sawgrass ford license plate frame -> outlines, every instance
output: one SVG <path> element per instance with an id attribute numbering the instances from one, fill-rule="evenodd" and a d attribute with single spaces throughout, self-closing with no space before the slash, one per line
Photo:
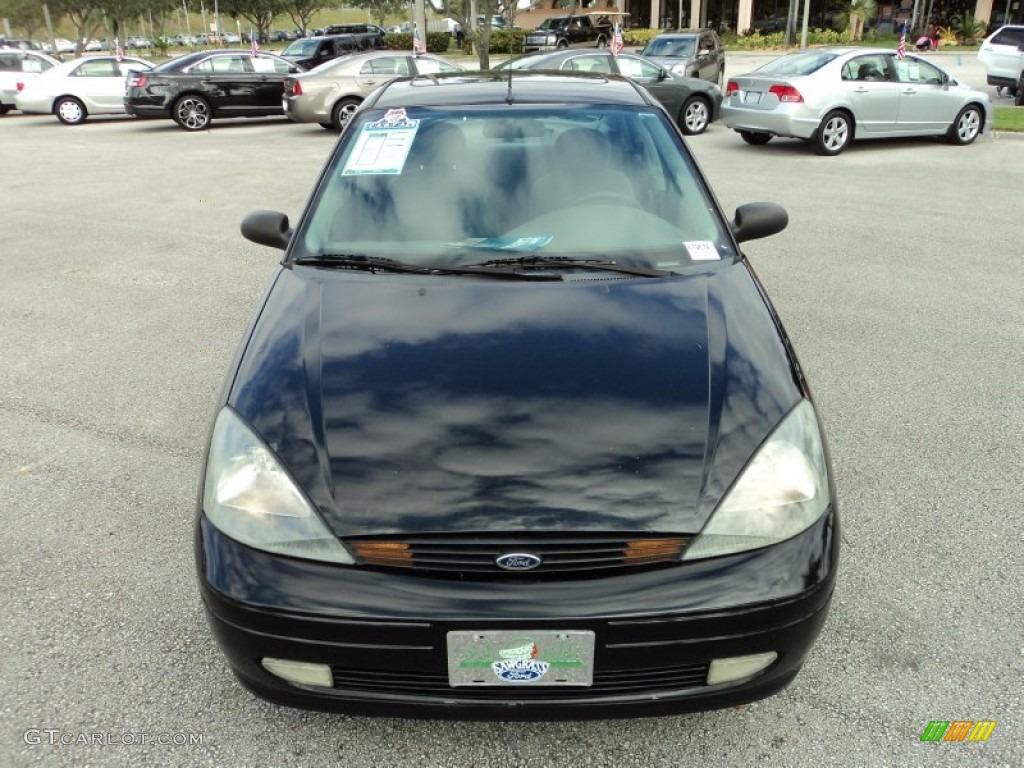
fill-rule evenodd
<path id="1" fill-rule="evenodd" d="M 490 631 L 451 631 L 447 633 L 447 647 L 449 682 L 452 687 L 469 686 L 591 686 L 593 679 L 595 632 L 587 630 L 551 630 L 527 632 L 516 630 L 494 630 Z"/>

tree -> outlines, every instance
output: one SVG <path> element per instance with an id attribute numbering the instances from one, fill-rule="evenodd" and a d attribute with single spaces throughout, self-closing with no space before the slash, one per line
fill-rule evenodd
<path id="1" fill-rule="evenodd" d="M 96 0 L 95 4 L 106 19 L 111 32 L 115 37 L 119 38 L 122 44 L 125 42 L 128 20 L 135 20 L 145 11 L 149 10 L 146 0 Z"/>
<path id="2" fill-rule="evenodd" d="M 444 16 L 454 19 L 462 28 L 470 44 L 475 47 L 478 53 L 480 70 L 489 70 L 489 49 L 491 26 L 491 19 L 495 0 L 476 0 L 476 16 L 482 16 L 484 24 L 478 28 L 472 13 L 473 3 L 469 0 L 429 0 L 432 6 Z"/>
<path id="3" fill-rule="evenodd" d="M 851 0 L 848 10 L 839 16 L 839 21 L 849 32 L 852 40 L 857 41 L 861 40 L 866 24 L 874 18 L 877 12 L 877 5 L 876 0 Z"/>
<path id="4" fill-rule="evenodd" d="M 377 21 L 378 25 L 383 26 L 388 15 L 396 15 L 406 13 L 410 4 L 405 0 L 350 0 L 350 4 L 354 7 L 364 9 L 372 13 Z"/>
<path id="5" fill-rule="evenodd" d="M 296 26 L 301 32 L 302 36 L 306 35 L 309 24 L 314 14 L 320 11 L 333 6 L 333 3 L 328 0 L 285 0 L 284 5 L 284 9 Z"/>
<path id="6" fill-rule="evenodd" d="M 82 56 L 85 40 L 92 37 L 102 20 L 102 16 L 96 0 L 51 0 L 50 5 L 51 14 L 58 15 L 64 14 L 75 28 L 75 47 L 74 56 Z"/>
<path id="7" fill-rule="evenodd" d="M 264 39 L 269 32 L 274 19 L 285 11 L 287 0 L 220 0 L 219 8 L 222 13 L 226 13 L 234 19 L 241 17 L 250 23 L 255 28 L 258 39 Z"/>
<path id="8" fill-rule="evenodd" d="M 31 39 L 35 38 L 36 30 L 43 26 L 42 8 L 39 0 L 0 0 L 0 18 L 7 18 L 13 27 L 24 30 L 26 38 Z"/>

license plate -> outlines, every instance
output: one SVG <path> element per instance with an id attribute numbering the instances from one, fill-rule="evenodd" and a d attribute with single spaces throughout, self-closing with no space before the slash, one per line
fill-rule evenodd
<path id="1" fill-rule="evenodd" d="M 501 630 L 497 631 L 453 631 L 447 633 L 447 649 L 449 682 L 452 687 L 467 686 L 588 686 L 592 685 L 595 636 L 593 631 L 575 630 L 515 631 Z"/>
<path id="2" fill-rule="evenodd" d="M 760 102 L 762 94 L 759 92 L 747 91 L 744 95 L 744 103 L 756 104 Z"/>

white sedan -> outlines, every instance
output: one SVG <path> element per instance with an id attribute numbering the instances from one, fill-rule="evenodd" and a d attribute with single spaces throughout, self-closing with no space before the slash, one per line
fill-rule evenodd
<path id="1" fill-rule="evenodd" d="M 0 48 L 0 115 L 5 114 L 15 108 L 19 82 L 25 83 L 47 70 L 60 64 L 59 60 L 40 51 Z"/>
<path id="2" fill-rule="evenodd" d="M 111 55 L 85 57 L 62 63 L 23 83 L 16 99 L 17 108 L 26 113 L 53 114 L 64 124 L 75 125 L 83 122 L 89 115 L 104 114 L 124 114 L 125 79 L 129 72 L 149 70 L 154 64 L 140 58 L 126 57 L 121 61 Z"/>

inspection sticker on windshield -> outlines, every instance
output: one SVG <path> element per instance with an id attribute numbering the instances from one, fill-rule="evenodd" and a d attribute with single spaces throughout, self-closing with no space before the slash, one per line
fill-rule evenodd
<path id="1" fill-rule="evenodd" d="M 552 236 L 534 236 L 532 237 L 501 237 L 475 238 L 456 243 L 449 244 L 450 247 L 517 252 L 533 252 L 542 248 L 552 241 Z"/>
<path id="2" fill-rule="evenodd" d="M 695 261 L 706 260 L 720 260 L 720 256 L 714 244 L 710 241 L 688 241 L 683 243 L 691 260 Z"/>
<path id="3" fill-rule="evenodd" d="M 408 119 L 404 109 L 394 109 L 388 111 L 382 119 L 366 124 L 362 130 L 342 172 L 342 176 L 363 175 L 396 175 L 402 172 L 412 144 L 418 130 L 420 120 Z"/>

